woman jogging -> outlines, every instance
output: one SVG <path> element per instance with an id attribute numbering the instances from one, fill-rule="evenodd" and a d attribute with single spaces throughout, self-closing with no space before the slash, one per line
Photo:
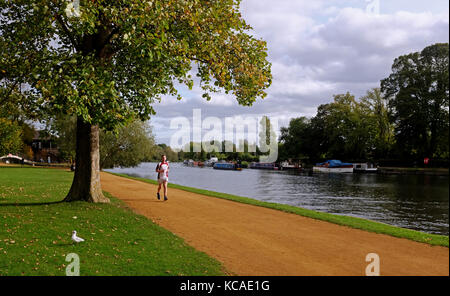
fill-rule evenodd
<path id="1" fill-rule="evenodd" d="M 164 201 L 168 201 L 167 194 L 168 175 L 169 171 L 169 165 L 166 160 L 166 155 L 162 155 L 161 158 L 161 162 L 157 164 L 156 171 L 158 174 L 158 183 L 159 183 L 157 195 L 158 200 L 160 200 L 160 192 L 162 184 L 164 187 Z"/>

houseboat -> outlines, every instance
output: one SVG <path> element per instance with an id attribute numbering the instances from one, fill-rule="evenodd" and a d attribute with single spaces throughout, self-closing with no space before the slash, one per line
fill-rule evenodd
<path id="1" fill-rule="evenodd" d="M 287 161 L 285 161 L 281 163 L 280 168 L 282 170 L 301 170 L 302 168 L 301 164 L 299 163 L 294 163 Z"/>
<path id="2" fill-rule="evenodd" d="M 353 163 L 354 172 L 357 173 L 377 173 L 378 169 L 374 164 L 370 163 Z"/>
<path id="3" fill-rule="evenodd" d="M 232 163 L 215 163 L 213 167 L 214 169 L 223 170 L 241 170 L 243 169 L 239 165 Z"/>
<path id="4" fill-rule="evenodd" d="M 321 163 L 315 164 L 317 165 L 313 167 L 313 172 L 324 173 L 353 173 L 354 169 L 354 168 L 352 163 L 344 163 L 339 160 L 328 160 L 328 161 Z"/>
<path id="5" fill-rule="evenodd" d="M 250 165 L 250 169 L 254 169 L 269 170 L 278 170 L 279 168 L 276 163 L 262 163 L 252 162 Z"/>

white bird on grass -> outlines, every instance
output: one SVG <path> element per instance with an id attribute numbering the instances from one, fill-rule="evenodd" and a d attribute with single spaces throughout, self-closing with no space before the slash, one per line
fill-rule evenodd
<path id="1" fill-rule="evenodd" d="M 74 230 L 72 233 L 72 238 L 71 236 L 72 241 L 77 242 L 75 243 L 84 242 L 84 239 L 81 238 L 77 236 L 77 232 Z"/>

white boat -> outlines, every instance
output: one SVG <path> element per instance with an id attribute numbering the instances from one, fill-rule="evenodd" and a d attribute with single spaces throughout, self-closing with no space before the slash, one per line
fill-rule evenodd
<path id="1" fill-rule="evenodd" d="M 300 164 L 298 163 L 296 163 L 294 164 L 287 161 L 285 161 L 281 163 L 281 170 L 300 170 L 302 168 Z"/>
<path id="2" fill-rule="evenodd" d="M 313 166 L 313 172 L 324 173 L 353 173 L 354 171 L 353 167 L 335 168 L 319 167 L 315 166 L 314 168 Z"/>
<path id="3" fill-rule="evenodd" d="M 209 160 L 205 161 L 205 166 L 212 167 L 214 166 L 214 164 L 219 162 L 218 158 L 214 157 L 210 158 Z"/>
<path id="4" fill-rule="evenodd" d="M 353 164 L 354 172 L 363 173 L 377 173 L 378 168 L 374 165 L 370 163 L 355 163 Z"/>
<path id="5" fill-rule="evenodd" d="M 317 165 L 313 167 L 313 172 L 322 173 L 352 173 L 354 172 L 354 168 L 352 163 L 344 163 L 339 160 L 328 160 L 327 162 L 315 164 Z"/>

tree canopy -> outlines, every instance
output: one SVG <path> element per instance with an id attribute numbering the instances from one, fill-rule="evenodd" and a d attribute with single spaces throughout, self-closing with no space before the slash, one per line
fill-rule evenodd
<path id="1" fill-rule="evenodd" d="M 289 126 L 281 128 L 281 135 L 280 139 L 282 144 L 280 156 L 286 158 L 300 159 L 306 161 L 318 161 L 325 158 L 338 158 L 355 160 L 378 159 L 385 157 L 392 148 L 393 142 L 393 127 L 389 120 L 387 102 L 381 94 L 380 89 L 376 88 L 367 92 L 367 96 L 357 99 L 350 93 L 335 95 L 333 102 L 319 106 L 316 116 L 309 119 L 305 117 L 291 119 Z"/>
<path id="2" fill-rule="evenodd" d="M 407 155 L 412 155 L 422 157 L 448 157 L 449 113 L 449 44 L 434 44 L 421 51 L 401 56 L 394 60 L 390 76 L 381 82 L 382 90 L 390 101 L 393 112 L 392 117 L 396 127 L 395 129 L 397 141 L 402 144 L 401 151 Z"/>
<path id="3" fill-rule="evenodd" d="M 204 91 L 203 97 L 210 99 L 211 93 L 222 90 L 233 95 L 241 105 L 250 106 L 255 100 L 266 96 L 265 90 L 271 83 L 271 66 L 267 59 L 267 47 L 265 42 L 255 38 L 249 33 L 251 28 L 243 19 L 239 11 L 240 0 L 80 0 L 80 11 L 74 11 L 71 2 L 64 0 L 0 0 L 0 86 L 5 100 L 13 99 L 26 103 L 27 111 L 36 114 L 65 114 L 77 116 L 77 128 L 76 169 L 73 184 L 65 201 L 82 200 L 101 202 L 109 201 L 102 194 L 100 182 L 99 128 L 110 130 L 138 118 L 144 121 L 154 114 L 153 103 L 165 95 L 181 97 L 177 87 L 184 85 L 191 89 L 196 81 Z"/>
<path id="4" fill-rule="evenodd" d="M 81 12 L 79 16 L 67 15 L 66 10 L 68 2 L 64 0 L 22 0 L 14 1 L 0 0 L 0 80 L 3 87 L 15 88 L 19 85 L 23 85 L 20 91 L 35 108 L 45 112 L 75 114 L 87 122 L 110 129 L 135 117 L 144 120 L 154 113 L 152 103 L 163 95 L 176 95 L 181 98 L 176 88 L 180 83 L 192 88 L 194 81 L 194 71 L 207 99 L 211 93 L 222 89 L 233 94 L 241 105 L 250 105 L 259 97 L 265 97 L 264 89 L 271 83 L 270 64 L 267 60 L 266 43 L 251 36 L 248 32 L 251 28 L 242 18 L 239 9 L 239 1 L 233 0 L 213 1 L 209 0 L 173 1 L 111 0 L 95 1 L 81 0 Z"/>
<path id="5" fill-rule="evenodd" d="M 23 144 L 22 139 L 22 130 L 20 126 L 15 122 L 9 120 L 5 118 L 0 118 L 0 156 L 4 156 L 10 153 L 17 154 L 22 151 Z"/>
<path id="6" fill-rule="evenodd" d="M 449 146 L 449 44 L 436 44 L 427 47 L 422 51 L 401 56 L 394 60 L 391 76 L 381 81 L 381 88 L 374 88 L 358 100 L 350 93 L 335 95 L 333 102 L 319 106 L 316 116 L 310 119 L 303 117 L 292 119 L 289 126 L 281 129 L 280 160 L 291 158 L 313 161 L 318 161 L 327 158 L 340 158 L 350 160 L 363 160 L 386 161 L 390 163 L 398 162 L 411 165 L 419 163 L 426 157 L 432 158 L 435 164 L 448 166 Z"/>

